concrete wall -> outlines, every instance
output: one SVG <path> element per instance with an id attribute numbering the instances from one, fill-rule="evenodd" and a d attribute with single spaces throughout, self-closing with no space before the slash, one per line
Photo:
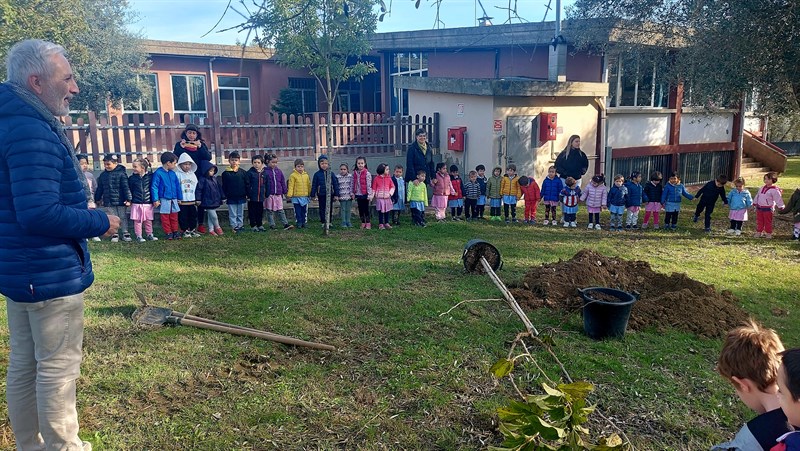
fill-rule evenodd
<path id="1" fill-rule="evenodd" d="M 477 51 L 464 51 L 456 52 L 440 51 L 428 53 L 428 77 L 471 78 L 499 78 L 520 77 L 540 79 L 548 79 L 548 46 L 526 47 L 512 46 L 498 48 L 498 50 L 488 49 Z M 602 57 L 578 53 L 567 56 L 567 81 L 601 82 Z M 497 60 L 497 70 L 494 68 Z"/>
<path id="2" fill-rule="evenodd" d="M 683 113 L 681 117 L 680 140 L 680 144 L 731 142 L 733 133 L 733 113 L 726 113 Z"/>
<path id="3" fill-rule="evenodd" d="M 595 172 L 595 164 L 598 112 L 591 98 L 577 97 L 530 97 L 526 98 L 512 97 L 497 97 L 494 101 L 494 118 L 503 120 L 505 128 L 505 119 L 511 116 L 535 116 L 541 112 L 550 112 L 558 114 L 558 133 L 555 141 L 549 142 L 538 148 L 532 148 L 529 161 L 517 163 L 519 173 L 526 175 L 533 175 L 540 184 L 546 175 L 547 168 L 553 164 L 557 155 L 567 144 L 570 135 L 577 135 L 581 136 L 581 148 L 589 158 L 589 169 L 582 183 L 587 182 Z M 500 136 L 492 136 L 491 166 L 498 164 L 497 156 L 500 146 Z M 488 167 L 488 163 L 482 162 Z"/>
<path id="4" fill-rule="evenodd" d="M 665 145 L 669 143 L 668 138 L 670 127 L 670 113 L 647 112 L 643 113 L 615 113 L 608 113 L 607 126 L 607 145 L 615 148 L 648 146 Z"/>
<path id="5" fill-rule="evenodd" d="M 493 144 L 494 138 L 492 133 L 493 119 L 493 102 L 491 97 L 470 95 L 438 93 L 409 90 L 409 114 L 431 115 L 435 112 L 440 112 L 440 128 L 439 133 L 442 156 L 445 163 L 458 165 L 462 170 L 467 169 L 472 170 L 479 164 L 483 164 L 488 167 L 493 163 L 492 153 L 496 151 Z M 467 150 L 463 152 L 447 151 L 447 129 L 458 126 L 467 126 Z M 464 104 L 463 116 L 458 116 L 458 104 Z"/>

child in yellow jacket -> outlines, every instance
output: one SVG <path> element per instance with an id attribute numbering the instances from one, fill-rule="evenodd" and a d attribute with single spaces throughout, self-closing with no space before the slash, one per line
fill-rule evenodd
<path id="1" fill-rule="evenodd" d="M 304 170 L 304 161 L 301 159 L 296 159 L 294 163 L 295 170 L 290 174 L 288 185 L 287 197 L 290 198 L 294 207 L 297 228 L 305 228 L 307 220 L 307 206 L 309 202 L 309 197 L 311 193 L 311 183 L 310 178 Z"/>
<path id="2" fill-rule="evenodd" d="M 511 220 L 515 223 L 519 222 L 516 218 L 516 204 L 521 194 L 519 183 L 519 177 L 516 176 L 516 167 L 513 163 L 507 166 L 507 173 L 503 178 L 501 184 L 501 189 L 500 193 L 502 197 L 504 209 L 505 222 L 509 223 L 509 209 L 510 207 Z"/>

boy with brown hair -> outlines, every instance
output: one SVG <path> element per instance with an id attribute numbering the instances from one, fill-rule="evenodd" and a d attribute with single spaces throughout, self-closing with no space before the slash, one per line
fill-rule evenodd
<path id="1" fill-rule="evenodd" d="M 772 451 L 793 451 L 800 450 L 800 415 L 800 348 L 795 348 L 781 353 L 781 365 L 778 371 L 778 396 L 780 407 L 788 419 L 788 421 L 793 427 L 791 431 L 784 434 L 778 438 L 778 443 L 772 449 Z"/>
<path id="2" fill-rule="evenodd" d="M 756 411 L 759 415 L 745 424 L 731 441 L 713 447 L 711 451 L 734 450 L 768 450 L 775 444 L 777 439 L 790 430 L 786 415 L 781 410 L 777 394 L 778 388 L 778 371 L 780 364 L 780 355 L 784 348 L 780 339 L 774 330 L 765 328 L 752 320 L 744 325 L 730 331 L 725 340 L 716 366 L 718 373 L 732 383 L 737 395 L 747 406 Z"/>

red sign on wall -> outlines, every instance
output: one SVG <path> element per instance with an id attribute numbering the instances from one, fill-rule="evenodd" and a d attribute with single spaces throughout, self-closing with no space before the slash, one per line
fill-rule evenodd
<path id="1" fill-rule="evenodd" d="M 496 132 L 501 132 L 503 128 L 502 120 L 494 120 L 493 123 L 493 131 Z"/>

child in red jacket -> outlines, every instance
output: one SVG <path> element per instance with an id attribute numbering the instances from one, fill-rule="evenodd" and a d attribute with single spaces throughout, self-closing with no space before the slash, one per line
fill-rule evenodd
<path id="1" fill-rule="evenodd" d="M 523 222 L 531 225 L 536 224 L 536 216 L 537 206 L 541 199 L 541 195 L 540 188 L 537 182 L 531 177 L 522 176 L 519 180 L 520 191 L 521 191 L 525 206 L 524 218 Z"/>
<path id="2" fill-rule="evenodd" d="M 451 216 L 454 221 L 460 221 L 463 210 L 464 204 L 461 179 L 456 165 L 451 165 L 449 169 L 450 173 L 450 178 L 453 190 L 448 197 L 448 206 L 451 210 Z"/>

